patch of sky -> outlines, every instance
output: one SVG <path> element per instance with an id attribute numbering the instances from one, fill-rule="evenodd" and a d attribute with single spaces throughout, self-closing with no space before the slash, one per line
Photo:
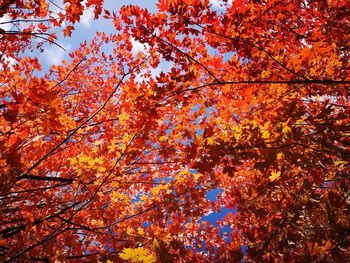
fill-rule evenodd
<path id="1" fill-rule="evenodd" d="M 167 118 L 165 121 L 165 125 L 167 125 L 167 127 L 170 123 L 170 119 Z"/>
<path id="2" fill-rule="evenodd" d="M 214 226 L 218 227 L 218 225 L 217 221 L 220 220 L 225 217 L 228 213 L 232 213 L 235 214 L 236 212 L 236 210 L 235 209 L 231 209 L 224 207 L 218 212 L 213 212 L 208 215 L 204 216 L 199 220 L 202 221 L 206 221 L 213 225 Z M 230 240 L 230 234 L 232 230 L 229 226 L 224 226 L 220 228 L 219 236 L 225 236 L 225 239 L 228 243 Z"/>
<path id="3" fill-rule="evenodd" d="M 191 109 L 190 114 L 192 114 L 198 111 L 202 105 L 203 104 L 196 103 L 198 104 L 194 104 L 196 105 Z"/>
<path id="4" fill-rule="evenodd" d="M 92 133 L 92 138 L 94 141 L 98 139 L 99 139 L 99 138 L 101 134 L 94 133 L 93 135 Z"/>
<path id="5" fill-rule="evenodd" d="M 196 129 L 196 136 L 199 137 L 204 133 L 204 130 L 202 129 Z"/>
<path id="6" fill-rule="evenodd" d="M 131 174 L 136 172 L 140 172 L 141 171 L 141 167 L 135 166 L 137 167 L 133 167 L 129 169 L 125 170 L 125 172 L 123 173 L 127 174 Z M 138 161 L 137 159 L 136 161 Z"/>
<path id="7" fill-rule="evenodd" d="M 237 214 L 236 213 L 236 209 L 232 209 L 224 207 L 222 208 L 221 208 L 219 212 L 212 212 L 209 214 L 201 218 L 200 221 L 207 221 L 211 223 L 212 225 L 217 227 L 218 225 L 217 221 L 222 219 L 223 218 L 229 213 Z M 217 188 L 216 188 L 207 192 L 206 197 L 208 200 L 216 202 L 217 196 L 223 192 L 223 189 Z M 224 226 L 220 228 L 220 236 L 225 236 L 226 241 L 229 242 L 230 240 L 230 234 L 232 230 L 229 226 Z"/>
<path id="8" fill-rule="evenodd" d="M 243 58 L 243 57 L 239 59 L 241 64 L 243 65 L 247 65 L 250 61 L 251 60 L 247 58 Z"/>
<path id="9" fill-rule="evenodd" d="M 156 5 L 156 3 L 159 1 L 155 0 L 140 1 L 138 0 L 127 0 L 121 1 L 109 0 L 105 0 L 104 7 L 109 10 L 119 10 L 122 6 L 131 5 L 137 5 L 141 7 L 142 8 L 147 8 L 148 11 L 152 13 L 157 11 L 158 9 Z"/>
<path id="10" fill-rule="evenodd" d="M 209 119 L 213 112 L 214 113 L 218 113 L 217 109 L 214 107 L 208 107 L 206 108 L 206 112 L 205 116 L 208 121 Z"/>
<path id="11" fill-rule="evenodd" d="M 192 139 L 190 140 L 180 140 L 182 139 L 179 140 L 177 141 L 183 145 L 190 146 L 192 144 L 193 140 Z"/>
<path id="12" fill-rule="evenodd" d="M 150 222 L 144 221 L 142 224 L 143 229 L 144 228 L 148 228 L 150 226 Z"/>
<path id="13" fill-rule="evenodd" d="M 160 148 L 160 144 L 157 142 L 158 143 L 153 143 L 152 148 L 153 149 L 159 149 Z"/>
<path id="14" fill-rule="evenodd" d="M 6 102 L 10 103 L 14 101 L 14 100 L 12 96 L 5 96 L 4 98 L 0 98 L 0 103 Z"/>
<path id="15" fill-rule="evenodd" d="M 171 177 L 165 177 L 163 178 L 157 178 L 153 179 L 155 180 L 155 183 L 159 184 L 163 182 L 168 183 L 172 180 L 174 179 Z"/>
<path id="16" fill-rule="evenodd" d="M 174 128 L 174 126 L 172 126 L 165 131 L 167 139 L 170 135 L 170 134 Z"/>
<path id="17" fill-rule="evenodd" d="M 232 6 L 233 0 L 209 0 L 210 3 L 212 8 L 216 11 L 220 13 L 225 12 L 228 7 Z"/>
<path id="18" fill-rule="evenodd" d="M 219 53 L 217 49 L 212 47 L 208 45 L 206 45 L 206 47 L 208 51 L 208 53 L 212 56 L 218 55 Z"/>
<path id="19" fill-rule="evenodd" d="M 63 49 L 56 45 L 52 45 L 48 43 L 43 44 L 44 52 L 40 53 L 37 49 L 32 52 L 32 56 L 38 57 L 44 69 L 48 69 L 49 66 L 53 65 L 57 65 L 61 63 L 63 59 L 68 59 L 68 53 L 76 48 L 85 41 L 91 41 L 96 34 L 96 32 L 103 32 L 107 34 L 115 33 L 115 29 L 113 24 L 110 20 L 102 18 L 103 14 L 98 20 L 94 20 L 94 13 L 92 8 L 86 8 L 80 19 L 80 22 L 74 25 L 75 29 L 72 33 L 71 37 L 63 37 L 61 30 L 67 25 L 63 24 L 61 28 L 52 29 L 52 32 L 56 34 L 59 40 L 57 44 L 63 47 Z M 157 9 L 155 0 L 144 1 L 130 0 L 120 1 L 106 0 L 104 4 L 104 8 L 113 11 L 119 11 L 120 8 L 125 5 L 138 5 L 142 8 L 146 8 L 151 12 L 155 12 Z M 62 12 L 61 8 L 65 5 L 62 0 L 56 0 L 54 4 L 50 4 L 50 9 L 57 13 Z M 86 4 L 86 0 L 83 3 L 84 6 Z"/>
<path id="20" fill-rule="evenodd" d="M 46 142 L 50 142 L 52 139 L 52 135 L 48 135 L 43 138 Z"/>
<path id="21" fill-rule="evenodd" d="M 223 189 L 218 188 L 214 188 L 216 189 L 213 189 L 207 192 L 206 197 L 207 199 L 212 201 L 216 201 L 218 195 L 222 193 L 223 191 Z"/>
<path id="22" fill-rule="evenodd" d="M 224 207 L 218 212 L 213 212 L 208 215 L 202 217 L 201 220 L 202 221 L 207 221 L 211 223 L 212 225 L 217 226 L 218 226 L 217 221 L 225 217 L 228 213 L 232 212 L 234 214 L 236 213 L 236 209 L 232 209 Z"/>
<path id="23" fill-rule="evenodd" d="M 196 169 L 189 169 L 189 172 L 193 174 L 199 173 L 198 172 L 198 170 Z"/>
<path id="24" fill-rule="evenodd" d="M 241 245 L 241 249 L 244 255 L 245 254 L 246 254 L 248 249 L 248 245 L 243 245 L 242 247 Z M 246 262 L 247 262 L 247 261 L 246 260 Z"/>
<path id="25" fill-rule="evenodd" d="M 230 242 L 231 238 L 230 238 L 232 230 L 229 226 L 225 226 L 221 228 L 219 232 L 220 237 L 221 236 L 225 236 L 225 238 L 224 238 L 226 242 Z"/>
<path id="26" fill-rule="evenodd" d="M 138 195 L 133 196 L 132 200 L 131 198 L 132 203 L 141 202 L 142 201 L 141 198 L 144 194 L 145 195 L 142 191 L 141 193 L 136 194 Z"/>
<path id="27" fill-rule="evenodd" d="M 101 205 L 103 206 L 101 206 L 104 211 L 106 212 L 106 210 L 108 207 L 110 203 L 111 202 L 107 202 L 107 203 Z"/>
<path id="28" fill-rule="evenodd" d="M 235 57 L 236 53 L 234 52 L 225 52 L 223 56 L 223 61 L 226 62 L 231 60 L 234 55 Z"/>

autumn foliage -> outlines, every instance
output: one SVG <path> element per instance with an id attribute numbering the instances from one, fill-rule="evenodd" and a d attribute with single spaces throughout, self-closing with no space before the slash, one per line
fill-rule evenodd
<path id="1" fill-rule="evenodd" d="M 158 0 L 156 13 L 136 6 L 125 6 L 118 11 L 103 10 L 103 0 L 89 0 L 83 5 L 82 1 L 65 0 L 56 13 L 52 11 L 53 0 L 0 0 L 0 17 L 8 17 L 14 30 L 0 30 L 0 99 L 0 262 L 124 262 L 272 262 L 345 262 L 350 255 L 350 223 L 349 200 L 350 145 L 349 0 L 312 1 L 252 0 L 222 1 L 222 8 L 214 8 L 208 0 Z M 69 59 L 45 71 L 30 51 L 57 44 L 57 29 L 68 37 L 87 7 L 94 10 L 95 18 L 103 17 L 116 27 L 112 35 L 100 31 L 90 43 L 85 42 L 69 54 Z M 137 52 L 132 48 L 135 41 L 143 44 L 145 49 Z M 217 213 L 216 223 L 207 219 L 210 213 Z M 169 69 L 157 71 L 165 62 Z M 223 208 L 230 213 L 219 213 Z"/>

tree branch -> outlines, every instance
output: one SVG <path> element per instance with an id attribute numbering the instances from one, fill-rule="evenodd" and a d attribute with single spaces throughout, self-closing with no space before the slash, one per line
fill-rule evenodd
<path id="1" fill-rule="evenodd" d="M 75 180 L 70 178 L 65 178 L 49 176 L 43 176 L 31 175 L 26 173 L 16 178 L 16 181 L 19 181 L 25 179 L 35 180 L 42 181 L 52 181 L 68 183 L 71 183 Z"/>

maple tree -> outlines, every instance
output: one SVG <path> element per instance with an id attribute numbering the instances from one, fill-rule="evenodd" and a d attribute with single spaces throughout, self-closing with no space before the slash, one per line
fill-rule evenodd
<path id="1" fill-rule="evenodd" d="M 349 1 L 247 1 L 221 1 L 223 9 L 214 9 L 208 0 L 158 0 L 158 11 L 153 13 L 138 6 L 125 6 L 116 12 L 105 10 L 102 15 L 115 26 L 114 34 L 98 33 L 92 41 L 83 43 L 70 54 L 70 58 L 44 72 L 37 58 L 21 55 L 32 49 L 45 49 L 43 42 L 36 43 L 35 38 L 55 44 L 55 36 L 51 30 L 56 26 L 68 36 L 86 7 L 94 7 L 96 19 L 102 12 L 102 1 L 64 1 L 64 11 L 54 15 L 50 7 L 51 1 L 18 1 L 2 0 L 0 6 L 0 16 L 8 15 L 13 24 L 25 22 L 23 29 L 16 31 L 0 31 L 1 64 L 0 171 L 1 212 L 0 217 L 0 262 L 49 261 L 154 262 L 298 262 L 302 261 L 345 262 L 349 254 L 349 152 L 350 148 L 349 125 Z M 231 210 L 212 224 L 205 217 L 224 208 Z M 137 52 L 133 51 L 133 41 L 141 42 L 146 49 Z M 164 61 L 171 65 L 169 70 L 154 74 Z M 207 198 L 212 191 L 217 193 L 215 198 Z M 12 66 L 8 58 L 16 58 L 16 63 Z"/>

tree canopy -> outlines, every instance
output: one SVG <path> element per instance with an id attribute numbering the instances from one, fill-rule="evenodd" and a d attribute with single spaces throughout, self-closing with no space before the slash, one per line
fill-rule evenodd
<path id="1" fill-rule="evenodd" d="M 0 204 L 0 262 L 124 262 L 294 262 L 345 262 L 350 254 L 350 228 L 349 197 L 350 147 L 349 0 L 312 1 L 250 0 L 217 1 L 222 7 L 215 8 L 210 0 L 159 0 L 155 12 L 133 5 L 124 6 L 119 10 L 106 10 L 102 0 L 66 0 L 59 2 L 48 0 L 0 0 L 0 15 L 10 27 L 0 29 Z M 61 63 L 45 69 L 31 51 L 43 51 L 50 45 L 58 45 L 57 31 L 69 37 L 86 8 L 93 10 L 95 19 L 104 19 L 115 26 L 114 33 L 98 32 L 92 41 L 85 41 Z M 135 51 L 135 41 L 144 48 Z M 216 223 L 207 219 L 214 214 Z M 165 62 L 169 69 L 161 69 Z"/>

